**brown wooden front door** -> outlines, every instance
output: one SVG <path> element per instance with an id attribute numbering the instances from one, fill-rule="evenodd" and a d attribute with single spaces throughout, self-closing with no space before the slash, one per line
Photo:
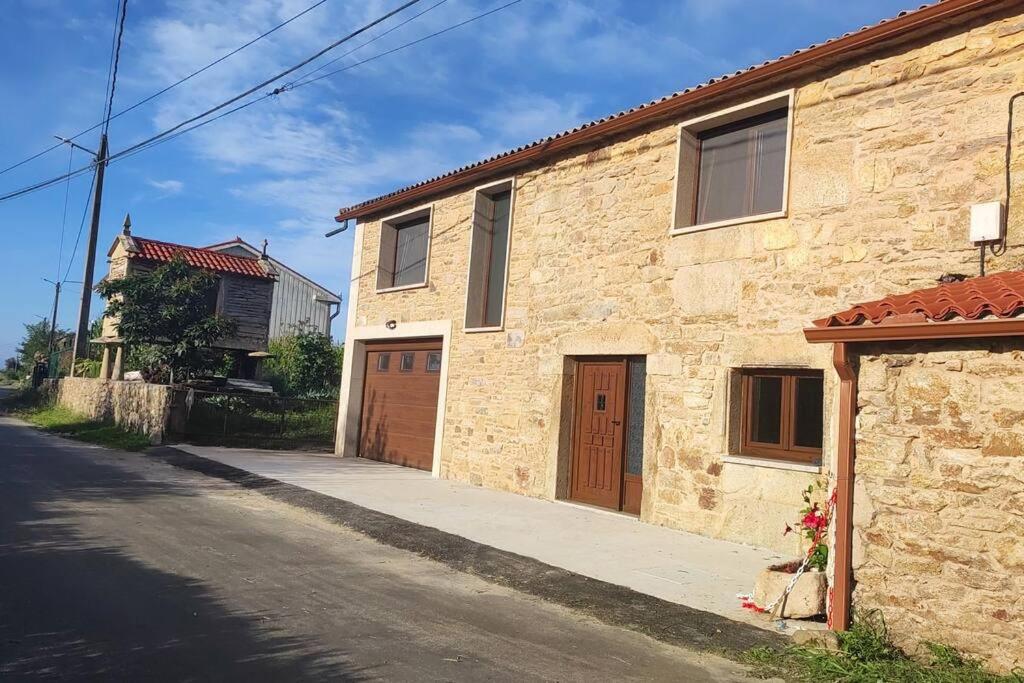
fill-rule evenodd
<path id="1" fill-rule="evenodd" d="M 577 389 L 574 433 L 570 477 L 570 498 L 577 501 L 619 510 L 622 506 L 627 387 L 627 364 L 625 360 L 581 360 L 577 366 Z"/>
<path id="2" fill-rule="evenodd" d="M 441 367 L 441 340 L 415 340 L 366 343 L 366 366 L 360 427 L 359 456 L 426 470 L 432 469 Z"/>

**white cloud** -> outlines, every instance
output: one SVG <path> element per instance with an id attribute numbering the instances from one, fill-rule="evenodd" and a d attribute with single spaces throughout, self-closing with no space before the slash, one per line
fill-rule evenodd
<path id="1" fill-rule="evenodd" d="M 172 179 L 160 180 L 148 179 L 146 183 L 159 191 L 165 196 L 175 195 L 181 193 L 184 188 L 184 183 L 181 181 Z"/>

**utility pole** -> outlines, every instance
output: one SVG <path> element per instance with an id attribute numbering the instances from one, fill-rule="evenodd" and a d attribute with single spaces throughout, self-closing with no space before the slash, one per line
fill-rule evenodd
<path id="1" fill-rule="evenodd" d="M 104 175 L 108 152 L 107 136 L 105 132 L 101 137 L 99 151 L 96 156 L 96 176 L 89 236 L 85 252 L 86 260 L 83 274 L 81 300 L 72 363 L 72 369 L 77 360 L 88 355 L 89 318 L 93 291 L 93 282 L 100 218 Z"/>
<path id="2" fill-rule="evenodd" d="M 58 281 L 55 282 L 45 278 L 42 279 L 47 282 L 53 284 L 55 288 L 54 302 L 50 324 L 50 328 L 48 340 L 48 358 L 52 353 L 54 349 L 56 321 L 62 283 Z"/>

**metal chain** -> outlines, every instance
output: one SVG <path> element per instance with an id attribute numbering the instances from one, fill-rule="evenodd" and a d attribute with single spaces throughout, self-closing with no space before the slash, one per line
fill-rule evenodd
<path id="1" fill-rule="evenodd" d="M 764 611 L 770 614 L 774 614 L 775 608 L 791 593 L 800 577 L 806 571 L 814 550 L 821 538 L 826 534 L 832 523 L 834 510 L 836 502 L 836 491 L 834 490 L 830 496 L 826 507 L 827 517 L 826 526 L 817 533 L 803 561 L 781 595 L 765 607 Z"/>

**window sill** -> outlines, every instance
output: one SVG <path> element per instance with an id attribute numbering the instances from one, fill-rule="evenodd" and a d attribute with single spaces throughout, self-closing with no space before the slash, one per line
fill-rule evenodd
<path id="1" fill-rule="evenodd" d="M 504 330 L 503 326 L 498 326 L 494 327 L 482 327 L 464 328 L 464 332 L 468 334 L 479 333 L 487 333 L 500 332 Z"/>
<path id="2" fill-rule="evenodd" d="M 779 460 L 751 456 L 733 455 L 726 455 L 721 457 L 724 463 L 783 470 L 820 474 L 822 470 L 821 464 L 806 463 L 802 462 Z"/>
<path id="3" fill-rule="evenodd" d="M 720 228 L 742 224 L 768 221 L 787 217 L 787 211 L 783 210 L 774 212 L 723 220 L 714 222 L 682 227 L 672 227 L 669 232 L 671 236 L 695 233 Z"/>
<path id="4" fill-rule="evenodd" d="M 427 282 L 413 284 L 374 290 L 376 294 L 381 294 L 404 291 L 423 288 L 427 287 Z"/>

